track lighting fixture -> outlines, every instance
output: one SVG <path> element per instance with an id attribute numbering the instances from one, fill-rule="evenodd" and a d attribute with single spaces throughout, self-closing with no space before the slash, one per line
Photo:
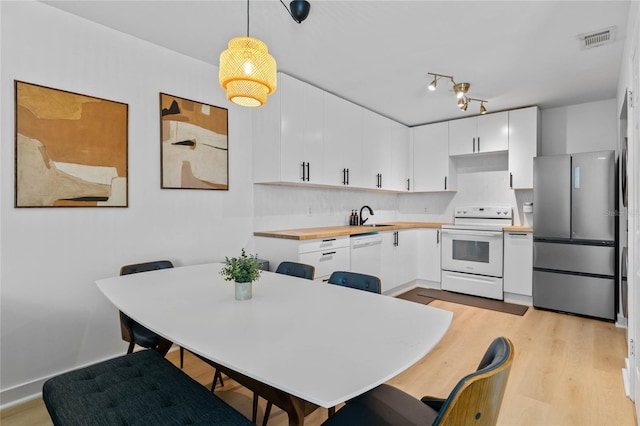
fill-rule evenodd
<path id="1" fill-rule="evenodd" d="M 292 0 L 288 9 L 286 5 L 282 0 L 280 0 L 283 5 L 287 10 L 293 19 L 299 24 L 307 18 L 310 11 L 310 3 L 305 0 Z"/>
<path id="2" fill-rule="evenodd" d="M 433 76 L 433 79 L 427 88 L 431 91 L 436 90 L 438 80 L 442 78 L 448 79 L 451 81 L 455 95 L 458 100 L 457 105 L 462 111 L 466 111 L 469 103 L 472 101 L 480 102 L 480 114 L 485 114 L 487 111 L 485 105 L 483 104 L 489 101 L 467 97 L 467 93 L 470 88 L 470 83 L 465 82 L 457 84 L 452 76 L 434 73 L 428 73 L 429 76 Z"/>

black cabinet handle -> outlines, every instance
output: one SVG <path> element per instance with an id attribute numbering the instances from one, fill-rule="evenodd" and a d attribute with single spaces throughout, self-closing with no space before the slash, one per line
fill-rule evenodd
<path id="1" fill-rule="evenodd" d="M 394 246 L 398 246 L 399 244 L 399 240 L 398 231 L 394 231 L 394 240 L 393 244 Z"/>
<path id="2" fill-rule="evenodd" d="M 437 233 L 437 241 L 436 241 L 438 245 L 440 242 L 440 231 L 438 228 Z"/>
<path id="3" fill-rule="evenodd" d="M 336 238 L 331 238 L 327 239 L 323 239 L 322 242 L 327 242 L 336 241 Z"/>
<path id="4" fill-rule="evenodd" d="M 447 178 L 445 175 L 444 180 L 444 190 L 447 190 Z"/>
<path id="5" fill-rule="evenodd" d="M 336 253 L 337 252 L 334 251 L 330 252 L 322 253 L 322 256 L 326 256 L 336 254 Z"/>
<path id="6" fill-rule="evenodd" d="M 509 173 L 510 181 L 510 188 L 513 189 L 513 177 L 512 173 Z"/>
<path id="7" fill-rule="evenodd" d="M 476 151 L 476 147 L 475 142 L 476 138 L 474 136 L 473 141 L 473 153 L 477 152 Z"/>
<path id="8" fill-rule="evenodd" d="M 302 162 L 301 167 L 302 174 L 301 175 L 301 179 L 303 182 L 306 181 L 306 163 L 304 162 Z"/>
<path id="9" fill-rule="evenodd" d="M 343 185 L 346 185 L 346 169 L 345 167 L 342 171 L 343 175 Z"/>
<path id="10" fill-rule="evenodd" d="M 382 188 L 383 184 L 382 177 L 383 179 L 383 176 L 381 172 L 380 175 L 380 186 L 378 187 Z"/>
<path id="11" fill-rule="evenodd" d="M 480 148 L 480 137 L 478 137 L 477 140 L 477 150 L 479 153 L 481 149 Z"/>
<path id="12" fill-rule="evenodd" d="M 307 162 L 307 167 L 306 178 L 307 182 L 310 181 L 310 162 Z"/>
<path id="13" fill-rule="evenodd" d="M 408 178 L 407 181 L 407 191 L 410 191 L 410 178 Z"/>
<path id="14" fill-rule="evenodd" d="M 349 185 L 350 171 L 347 167 L 346 172 L 346 185 Z"/>

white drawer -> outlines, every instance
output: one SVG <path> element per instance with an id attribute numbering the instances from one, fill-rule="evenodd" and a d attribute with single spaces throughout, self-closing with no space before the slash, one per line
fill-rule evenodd
<path id="1" fill-rule="evenodd" d="M 335 271 L 349 271 L 350 265 L 350 247 L 343 247 L 341 248 L 331 248 L 324 250 L 316 251 L 308 253 L 302 253 L 298 256 L 300 262 L 312 265 L 316 267 L 315 278 L 319 279 L 330 276 L 331 273 Z"/>
<path id="2" fill-rule="evenodd" d="M 340 236 L 338 237 L 332 237 L 324 239 L 316 239 L 305 241 L 300 242 L 298 245 L 298 250 L 300 254 L 305 253 L 324 250 L 346 247 L 350 246 L 350 236 Z"/>

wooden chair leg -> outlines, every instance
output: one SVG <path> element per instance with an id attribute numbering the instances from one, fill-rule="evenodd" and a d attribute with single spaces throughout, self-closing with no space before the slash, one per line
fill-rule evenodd
<path id="1" fill-rule="evenodd" d="M 180 367 L 182 370 L 184 363 L 184 348 L 182 347 L 180 347 Z"/>
<path id="2" fill-rule="evenodd" d="M 135 345 L 135 342 L 133 341 L 132 340 L 129 344 L 128 348 L 127 353 L 128 354 L 132 353 Z"/>

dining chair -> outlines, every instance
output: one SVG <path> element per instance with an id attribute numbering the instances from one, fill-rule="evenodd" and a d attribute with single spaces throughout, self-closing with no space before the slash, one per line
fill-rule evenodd
<path id="1" fill-rule="evenodd" d="M 349 401 L 321 426 L 344 426 L 358 424 L 365 424 L 369 426 L 386 425 L 476 425 L 480 426 L 496 424 L 514 356 L 514 348 L 512 343 L 507 337 L 498 337 L 490 345 L 483 357 L 476 371 L 464 377 L 460 380 L 446 399 L 424 397 L 420 400 L 390 385 L 383 384 Z"/>
<path id="2" fill-rule="evenodd" d="M 122 339 L 130 343 L 126 354 L 132 353 L 136 344 L 142 347 L 147 348 L 157 349 L 160 342 L 160 337 L 155 333 L 135 321 L 121 311 L 119 313 L 120 318 L 121 332 Z M 164 269 L 173 268 L 172 262 L 165 260 L 155 261 L 122 266 L 120 270 L 120 275 L 126 275 Z M 183 358 L 182 347 L 181 349 L 181 368 Z"/>
<path id="3" fill-rule="evenodd" d="M 283 261 L 278 266 L 275 272 L 281 274 L 293 276 L 306 279 L 313 280 L 315 276 L 315 266 L 307 264 L 289 261 Z M 258 394 L 254 392 L 253 400 L 252 422 L 255 423 L 257 418 L 258 400 Z M 263 419 L 263 426 L 267 425 L 273 403 L 267 400 L 267 404 Z"/>
<path id="4" fill-rule="evenodd" d="M 120 319 L 122 339 L 130 343 L 126 354 L 128 354 L 132 352 L 136 344 L 142 347 L 147 348 L 157 349 L 163 339 L 152 331 L 141 325 L 122 312 L 120 310 Z M 156 270 L 173 268 L 172 262 L 167 260 L 155 261 L 122 266 L 120 270 L 120 275 L 126 275 L 151 271 Z M 184 362 L 184 348 L 180 346 L 180 368 L 183 368 Z M 223 387 L 221 374 L 217 369 L 213 377 L 220 380 Z"/>
<path id="5" fill-rule="evenodd" d="M 374 276 L 352 272 L 340 271 L 336 271 L 331 274 L 328 283 L 376 293 L 381 294 L 381 282 L 379 278 Z"/>
<path id="6" fill-rule="evenodd" d="M 278 266 L 275 272 L 277 273 L 313 280 L 315 276 L 315 266 L 302 263 L 287 261 L 282 261 Z"/>

